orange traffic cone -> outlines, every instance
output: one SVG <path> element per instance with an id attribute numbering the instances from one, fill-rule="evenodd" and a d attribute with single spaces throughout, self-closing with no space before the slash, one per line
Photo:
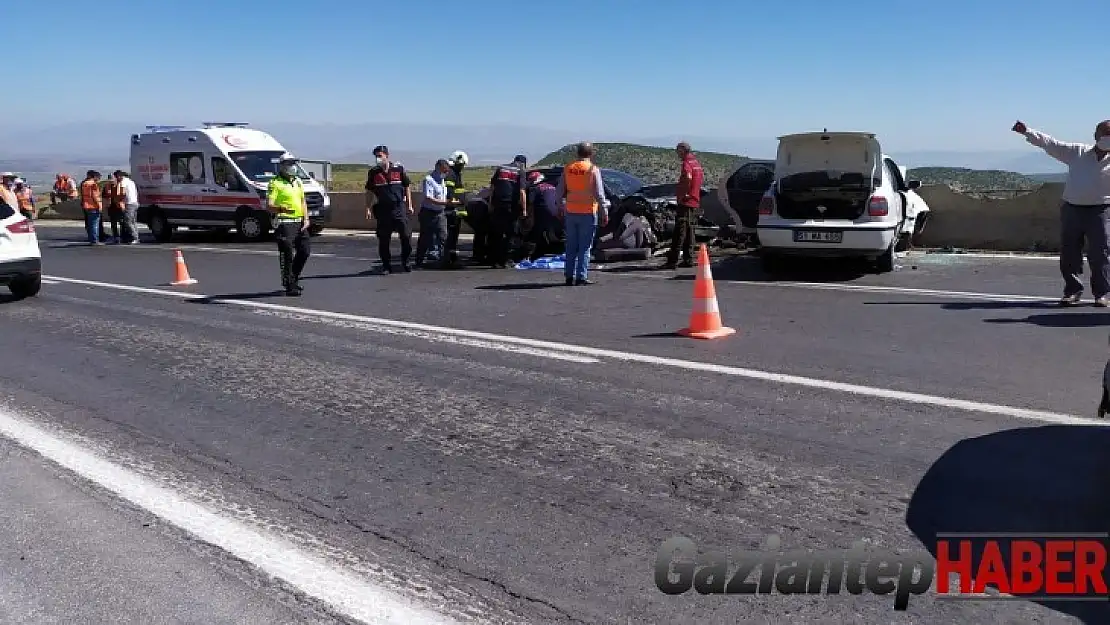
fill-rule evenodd
<path id="1" fill-rule="evenodd" d="M 698 270 L 694 287 L 694 300 L 688 328 L 680 329 L 679 334 L 690 338 L 707 339 L 722 338 L 736 333 L 735 329 L 723 326 L 720 314 L 709 262 L 709 258 L 706 245 L 702 244 L 699 251 Z"/>
<path id="2" fill-rule="evenodd" d="M 175 250 L 175 278 L 171 285 L 176 286 L 180 286 L 196 284 L 197 280 L 190 277 L 182 252 L 179 250 Z"/>

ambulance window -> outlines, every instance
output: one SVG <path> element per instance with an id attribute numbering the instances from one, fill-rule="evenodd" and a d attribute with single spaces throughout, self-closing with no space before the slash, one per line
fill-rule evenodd
<path id="1" fill-rule="evenodd" d="M 171 184 L 206 184 L 204 154 L 197 152 L 188 153 L 171 153 L 170 157 L 171 169 Z"/>
<path id="2" fill-rule="evenodd" d="M 215 184 L 230 191 L 241 192 L 248 191 L 239 176 L 226 160 L 220 157 L 212 157 L 212 168 Z"/>

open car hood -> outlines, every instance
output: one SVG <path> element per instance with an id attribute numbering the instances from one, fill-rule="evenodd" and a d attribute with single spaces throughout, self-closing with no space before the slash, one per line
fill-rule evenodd
<path id="1" fill-rule="evenodd" d="M 775 168 L 776 178 L 780 179 L 802 173 L 829 172 L 831 178 L 836 178 L 840 174 L 853 174 L 867 179 L 881 176 L 881 146 L 873 134 L 858 132 L 820 132 L 780 136 Z"/>

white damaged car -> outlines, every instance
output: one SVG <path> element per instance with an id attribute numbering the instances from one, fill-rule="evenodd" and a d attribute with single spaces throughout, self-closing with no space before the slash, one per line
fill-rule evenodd
<path id="1" fill-rule="evenodd" d="M 765 271 L 775 271 L 782 256 L 833 257 L 860 257 L 872 261 L 879 273 L 893 271 L 896 252 L 923 228 L 930 209 L 917 192 L 921 182 L 906 179 L 907 170 L 885 155 L 874 133 L 830 131 L 787 135 L 779 138 L 773 185 L 761 197 L 757 229 Z"/>

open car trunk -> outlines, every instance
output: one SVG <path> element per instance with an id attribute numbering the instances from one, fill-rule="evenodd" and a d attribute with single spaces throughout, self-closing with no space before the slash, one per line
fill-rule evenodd
<path id="1" fill-rule="evenodd" d="M 809 133 L 780 137 L 776 166 L 775 200 L 778 214 L 785 219 L 823 219 L 856 220 L 866 212 L 870 196 L 881 184 L 881 149 L 874 136 L 866 133 Z"/>
<path id="2" fill-rule="evenodd" d="M 869 199 L 877 185 L 872 180 L 863 178 L 860 174 L 828 171 L 797 174 L 781 179 L 776 194 L 776 202 L 779 216 L 785 219 L 824 219 L 855 220 L 861 217 L 867 209 Z"/>

